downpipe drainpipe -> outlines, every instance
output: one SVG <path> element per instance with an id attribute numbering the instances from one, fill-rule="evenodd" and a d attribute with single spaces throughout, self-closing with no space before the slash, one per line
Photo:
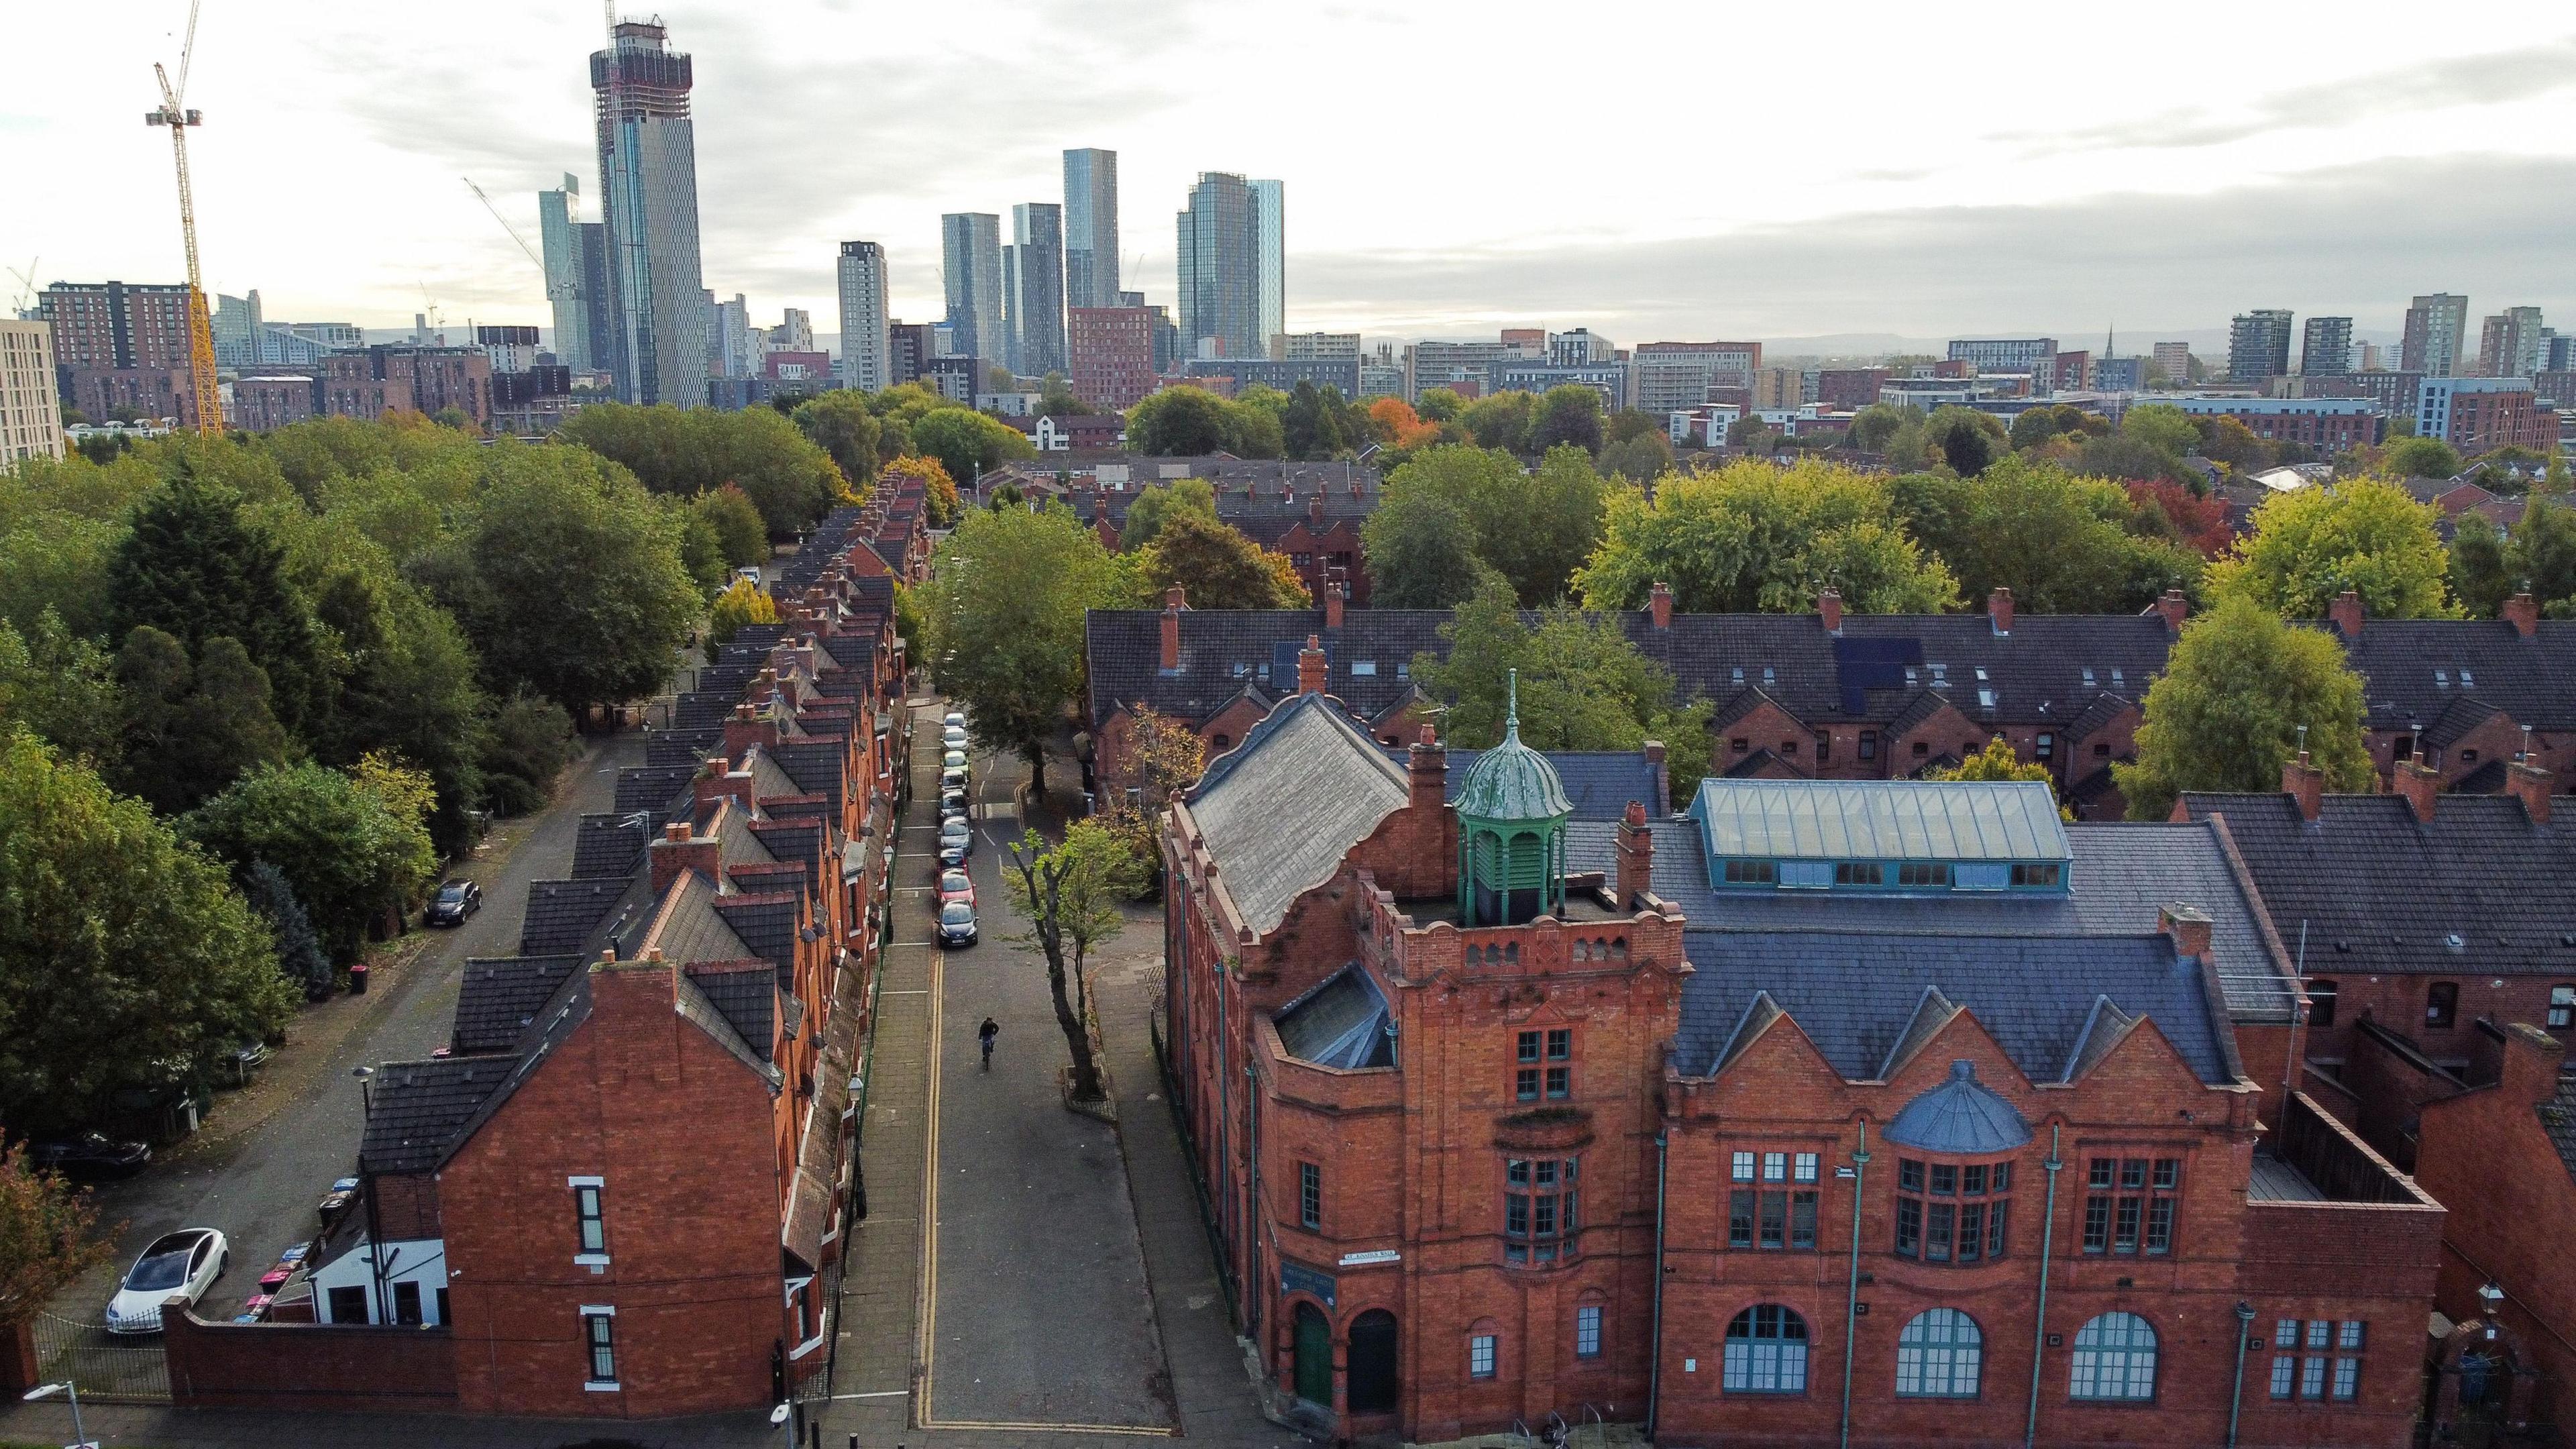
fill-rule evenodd
<path id="1" fill-rule="evenodd" d="M 1860 1265 L 1862 1211 L 1865 1203 L 1865 1174 L 1872 1156 L 1867 1148 L 1867 1122 L 1865 1118 L 1858 1124 L 1859 1144 L 1853 1156 L 1854 1174 L 1851 1244 L 1847 1289 L 1845 1325 L 1845 1347 L 1840 1424 L 1840 1443 L 1843 1449 L 1849 1449 L 1851 1438 L 1851 1409 L 1857 1333 L 1857 1293 Z"/>
<path id="2" fill-rule="evenodd" d="M 2226 1449 L 2237 1449 L 2245 1369 L 2250 1327 L 2255 1317 L 2255 1311 L 2249 1303 L 2241 1300 L 2233 1307 L 2237 1326 L 2234 1377 Z"/>
<path id="3" fill-rule="evenodd" d="M 2060 1149 L 2060 1127 L 2053 1125 L 2050 1154 L 2042 1165 L 2047 1175 L 2046 1205 L 2043 1221 L 2043 1240 L 2037 1301 L 2033 1364 L 2029 1394 L 2024 1449 L 2034 1449 L 2040 1389 L 2047 1340 L 2046 1313 L 2049 1272 L 2053 1254 L 2054 1205 L 2056 1201 L 2059 1174 L 2065 1165 Z"/>
<path id="4" fill-rule="evenodd" d="M 1261 1341 L 1266 1293 L 1256 1296 L 1257 1291 L 1264 1289 L 1260 1249 L 1260 1224 L 1266 1221 L 1261 1213 L 1258 1117 L 1260 1106 L 1259 1079 L 1255 1063 L 1248 1059 L 1243 1068 L 1246 1077 L 1247 1141 L 1249 1191 L 1246 1203 L 1245 1239 L 1252 1283 L 1246 1286 L 1245 1306 L 1253 1339 Z"/>
<path id="5" fill-rule="evenodd" d="M 1644 1437 L 1651 1443 L 1657 1430 L 1659 1413 L 1666 1235 L 1667 1170 L 1669 1128 L 1657 1134 L 1657 1186 L 1656 1227 L 1649 1394 Z"/>

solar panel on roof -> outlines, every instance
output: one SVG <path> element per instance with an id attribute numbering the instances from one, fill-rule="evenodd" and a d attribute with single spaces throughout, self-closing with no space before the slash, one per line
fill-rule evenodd
<path id="1" fill-rule="evenodd" d="M 1843 713 L 1857 717 L 1867 712 L 1866 691 L 1873 688 L 1896 689 L 1906 682 L 1905 666 L 1923 663 L 1921 640 L 1909 637 L 1893 638 L 1836 637 L 1833 641 L 1834 656 L 1841 687 Z"/>

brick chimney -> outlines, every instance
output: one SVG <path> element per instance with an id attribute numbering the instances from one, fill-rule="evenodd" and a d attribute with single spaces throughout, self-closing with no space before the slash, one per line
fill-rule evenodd
<path id="1" fill-rule="evenodd" d="M 2565 1044 L 2533 1024 L 2523 1023 L 2502 1023 L 2503 1040 L 2497 1087 L 2507 1101 L 2545 1103 L 2556 1094 L 2566 1050 Z"/>
<path id="2" fill-rule="evenodd" d="M 2212 924 L 2208 915 L 2196 907 L 2183 904 L 2167 904 L 2160 909 L 2158 929 L 2172 938 L 2178 955 L 2198 960 L 2206 958 L 2210 952 Z"/>
<path id="3" fill-rule="evenodd" d="M 1994 633 L 2000 636 L 2011 634 L 2014 618 L 2014 602 L 2011 590 L 2007 587 L 1997 587 L 1989 592 L 1988 611 Z"/>
<path id="4" fill-rule="evenodd" d="M 2339 594 L 2330 607 L 2329 618 L 2346 639 L 2356 638 L 2363 628 L 2365 613 L 2357 590 L 2347 589 Z"/>
<path id="5" fill-rule="evenodd" d="M 1663 741 L 1650 739 L 1643 743 L 1643 753 L 1656 779 L 1657 798 L 1651 806 L 1658 819 L 1671 814 L 1670 776 L 1667 767 L 1667 747 Z"/>
<path id="6" fill-rule="evenodd" d="M 1324 507 L 1323 498 L 1320 492 L 1308 501 L 1308 517 L 1311 533 L 1320 538 L 1324 527 Z"/>
<path id="7" fill-rule="evenodd" d="M 748 809 L 752 802 L 752 775 L 748 768 L 737 773 L 725 757 L 715 756 L 704 761 L 698 775 L 693 782 L 693 799 L 702 806 L 720 799 L 730 799 Z"/>
<path id="8" fill-rule="evenodd" d="M 1180 666 L 1180 630 L 1179 613 L 1187 607 L 1183 588 L 1176 585 L 1166 589 L 1164 610 L 1160 623 L 1160 668 L 1165 671 L 1177 671 Z"/>
<path id="9" fill-rule="evenodd" d="M 2404 797 L 2419 822 L 2431 820 L 2435 813 L 2440 784 L 2438 772 L 2415 761 L 2398 761 L 2393 770 L 2393 791 Z"/>
<path id="10" fill-rule="evenodd" d="M 738 703 L 725 725 L 725 751 L 728 758 L 741 758 L 755 745 L 764 748 L 774 748 L 780 736 L 775 721 L 763 718 L 751 702 Z"/>
<path id="11" fill-rule="evenodd" d="M 2533 824 L 2547 824 L 2550 819 L 2552 773 L 2523 759 L 2508 764 L 2505 793 L 2521 801 Z"/>
<path id="12" fill-rule="evenodd" d="M 666 824 L 664 837 L 650 846 L 650 876 L 653 892 L 658 897 L 668 892 L 685 871 L 695 870 L 714 880 L 719 867 L 719 841 L 712 836 L 694 837 L 688 820 L 675 820 Z"/>
<path id="13" fill-rule="evenodd" d="M 1672 593 L 1664 582 L 1655 582 L 1650 592 L 1650 605 L 1654 628 L 1658 630 L 1667 630 L 1671 627 L 1672 611 Z"/>
<path id="14" fill-rule="evenodd" d="M 2295 798 L 2304 821 L 2315 822 L 2320 818 L 2324 791 L 2324 773 L 2311 764 L 2309 752 L 2302 750 L 2293 761 L 2284 762 L 2281 789 Z"/>
<path id="15" fill-rule="evenodd" d="M 2527 590 L 2517 593 L 2503 603 L 2500 616 L 2512 625 L 2519 636 L 2529 638 L 2536 634 L 2539 614 L 2534 596 Z"/>
<path id="16" fill-rule="evenodd" d="M 1434 727 L 1426 722 L 1419 727 L 1416 741 L 1407 750 L 1407 769 L 1409 792 L 1408 806 L 1418 812 L 1437 812 L 1446 806 L 1446 752 L 1438 742 Z"/>
<path id="17" fill-rule="evenodd" d="M 1843 626 L 1844 605 L 1837 588 L 1827 587 L 1820 591 L 1818 598 L 1818 609 L 1822 626 L 1829 635 L 1839 635 Z"/>
<path id="18" fill-rule="evenodd" d="M 1320 636 L 1311 634 L 1298 659 L 1298 693 L 1303 694 L 1320 694 L 1326 692 L 1329 682 L 1327 657 L 1320 644 Z"/>
<path id="19" fill-rule="evenodd" d="M 2157 600 L 2156 607 L 2171 632 L 2179 634 L 2186 620 L 2188 612 L 2188 598 L 2180 588 L 2167 588 Z"/>
<path id="20" fill-rule="evenodd" d="M 1640 897 L 1651 893 L 1654 846 L 1644 803 L 1632 800 L 1627 806 L 1617 834 L 1616 849 L 1616 892 L 1618 909 L 1635 910 Z"/>
<path id="21" fill-rule="evenodd" d="M 1348 586 L 1346 580 L 1338 576 L 1327 579 L 1323 589 L 1324 625 L 1327 630 L 1340 630 L 1344 624 L 1344 612 Z"/>

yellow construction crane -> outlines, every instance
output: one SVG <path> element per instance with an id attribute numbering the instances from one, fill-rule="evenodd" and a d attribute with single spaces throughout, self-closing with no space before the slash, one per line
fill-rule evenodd
<path id="1" fill-rule="evenodd" d="M 147 124 L 168 126 L 172 134 L 187 271 L 190 368 L 197 431 L 214 435 L 224 429 L 217 383 L 210 314 L 201 277 L 185 136 L 187 128 L 201 124 L 200 112 L 182 107 L 198 13 L 197 0 L 192 0 L 178 86 L 174 88 L 160 62 L 154 66 L 163 99 L 162 107 L 147 114 Z"/>

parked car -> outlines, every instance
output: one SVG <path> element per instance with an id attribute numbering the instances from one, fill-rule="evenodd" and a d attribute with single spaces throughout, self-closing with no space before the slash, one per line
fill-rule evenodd
<path id="1" fill-rule="evenodd" d="M 940 787 L 943 793 L 952 790 L 963 792 L 968 787 L 967 772 L 962 768 L 943 768 L 940 780 Z"/>
<path id="2" fill-rule="evenodd" d="M 978 938 L 978 929 L 973 905 L 962 901 L 951 901 L 941 908 L 937 926 L 937 940 L 942 947 L 961 947 L 975 944 Z"/>
<path id="3" fill-rule="evenodd" d="M 944 866 L 963 866 L 973 851 L 973 829 L 964 818 L 955 818 L 942 825 L 939 839 L 938 860 Z"/>
<path id="4" fill-rule="evenodd" d="M 440 886 L 424 914 L 424 924 L 436 926 L 461 926 L 465 920 L 479 910 L 483 897 L 480 887 L 471 880 L 447 881 Z"/>
<path id="5" fill-rule="evenodd" d="M 943 729 L 943 745 L 945 749 L 962 752 L 969 748 L 969 736 L 963 726 L 951 725 Z"/>
<path id="6" fill-rule="evenodd" d="M 943 727 L 952 727 L 963 728 L 967 722 L 965 714 L 955 710 L 949 710 L 943 717 Z"/>
<path id="7" fill-rule="evenodd" d="M 146 1143 L 111 1140 L 95 1130 L 73 1136 L 35 1140 L 28 1146 L 27 1159 L 32 1166 L 57 1172 L 72 1178 L 127 1177 L 150 1163 L 153 1154 Z"/>
<path id="8" fill-rule="evenodd" d="M 228 1267 L 228 1245 L 222 1232 L 209 1228 L 189 1228 L 163 1235 L 148 1246 L 130 1268 L 106 1308 L 104 1325 L 109 1333 L 121 1336 L 160 1332 L 163 1303 L 174 1295 L 194 1306 Z"/>
<path id="9" fill-rule="evenodd" d="M 967 816 L 971 810 L 970 792 L 962 788 L 942 790 L 939 803 L 939 815 L 942 820 L 955 816 Z"/>
<path id="10" fill-rule="evenodd" d="M 937 902 L 943 907 L 954 901 L 961 901 L 971 906 L 975 903 L 976 893 L 970 876 L 964 869 L 947 869 L 942 872 L 937 889 Z"/>
<path id="11" fill-rule="evenodd" d="M 753 589 L 758 590 L 765 588 L 761 569 L 756 566 L 740 566 L 734 572 L 735 579 L 750 584 Z"/>

